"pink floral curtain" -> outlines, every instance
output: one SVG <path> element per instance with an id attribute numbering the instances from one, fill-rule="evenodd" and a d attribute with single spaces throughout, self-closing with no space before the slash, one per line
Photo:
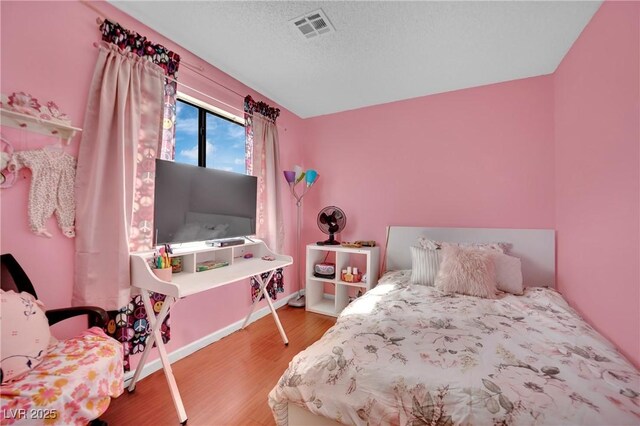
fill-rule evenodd
<path id="1" fill-rule="evenodd" d="M 258 189 L 256 235 L 265 242 L 268 247 L 277 253 L 282 253 L 284 239 L 284 227 L 278 181 L 278 177 L 280 173 L 278 131 L 275 122 L 280 113 L 279 109 L 271 107 L 263 102 L 256 102 L 248 95 L 244 100 L 246 143 L 246 159 L 247 173 L 258 177 Z M 267 286 L 267 292 L 274 301 L 278 292 L 284 292 L 283 271 L 279 268 L 274 276 Z M 256 297 L 259 290 L 259 285 L 253 278 L 251 283 L 252 299 Z"/>
<path id="2" fill-rule="evenodd" d="M 102 40 L 117 46 L 124 51 L 129 52 L 149 60 L 163 69 L 165 75 L 173 80 L 165 79 L 163 93 L 163 106 L 162 137 L 160 146 L 144 146 L 140 144 L 137 158 L 138 164 L 132 228 L 130 238 L 130 251 L 135 251 L 151 249 L 153 242 L 153 219 L 155 158 L 173 160 L 175 155 L 175 135 L 177 74 L 179 67 L 180 57 L 177 53 L 170 51 L 163 46 L 152 42 L 136 32 L 124 28 L 118 24 L 105 19 L 100 28 L 102 35 Z"/>
<path id="3" fill-rule="evenodd" d="M 155 158 L 173 160 L 175 155 L 175 126 L 176 116 L 177 76 L 180 60 L 179 55 L 137 33 L 105 19 L 101 26 L 102 40 L 116 46 L 124 51 L 152 62 L 161 68 L 164 74 L 163 83 L 161 139 L 153 144 L 146 145 L 142 143 L 138 145 L 137 164 L 133 209 L 133 217 L 129 240 L 129 250 L 133 252 L 153 248 L 153 232 L 155 165 Z M 124 366 L 127 372 L 130 366 L 129 355 L 143 352 L 149 335 L 145 309 L 140 296 L 139 294 L 109 313 L 110 320 L 106 332 L 123 344 Z M 151 293 L 153 304 L 157 315 L 165 299 L 164 295 Z M 162 325 L 162 338 L 165 343 L 170 340 L 170 320 L 169 315 Z"/>
<path id="4" fill-rule="evenodd" d="M 101 42 L 98 57 L 91 85 L 78 157 L 76 176 L 76 247 L 75 278 L 72 302 L 76 305 L 96 305 L 108 309 L 117 309 L 127 304 L 130 299 L 129 251 L 131 230 L 134 219 L 135 189 L 139 169 L 138 164 L 140 147 L 153 151 L 157 148 L 160 136 L 163 77 L 163 70 L 156 65 L 135 55 L 125 53 L 112 44 Z"/>

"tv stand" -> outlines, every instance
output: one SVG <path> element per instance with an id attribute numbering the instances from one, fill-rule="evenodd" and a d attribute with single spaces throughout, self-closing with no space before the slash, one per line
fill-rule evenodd
<path id="1" fill-rule="evenodd" d="M 183 271 L 172 275 L 172 281 L 162 281 L 152 272 L 149 261 L 153 256 L 153 251 L 133 253 L 130 257 L 131 267 L 131 285 L 142 290 L 141 294 L 146 311 L 151 333 L 128 390 L 133 392 L 152 347 L 157 347 L 180 423 L 186 423 L 187 417 L 162 339 L 159 327 L 168 315 L 172 305 L 182 298 L 252 277 L 259 283 L 260 290 L 241 328 L 246 327 L 260 298 L 264 294 L 285 346 L 288 345 L 288 340 L 273 304 L 266 293 L 266 286 L 271 280 L 276 270 L 292 264 L 293 260 L 291 256 L 275 254 L 261 240 L 252 240 L 241 245 L 222 247 L 214 247 L 203 245 L 181 248 L 174 248 L 170 257 L 182 257 Z M 149 290 L 167 296 L 157 317 L 151 304 Z M 197 272 L 196 265 L 203 261 L 227 262 L 228 266 Z M 274 260 L 263 260 L 262 256 L 271 256 Z M 268 276 L 264 281 L 260 275 L 268 272 Z M 251 252 L 252 257 L 244 258 Z"/>

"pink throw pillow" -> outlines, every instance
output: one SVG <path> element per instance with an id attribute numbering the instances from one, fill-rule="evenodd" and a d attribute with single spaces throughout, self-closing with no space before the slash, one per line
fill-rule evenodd
<path id="1" fill-rule="evenodd" d="M 435 281 L 435 287 L 445 292 L 463 294 L 487 298 L 494 298 L 497 288 L 495 267 L 493 261 L 491 251 L 474 248 L 466 248 L 448 244 L 443 244 L 442 261 Z"/>
<path id="2" fill-rule="evenodd" d="M 7 382 L 18 378 L 40 364 L 44 358 L 51 336 L 49 326 L 42 303 L 26 292 L 16 293 L 12 291 L 1 291 L 0 321 L 1 337 L 0 362 L 3 384 Z"/>
<path id="3" fill-rule="evenodd" d="M 496 274 L 497 289 L 502 291 L 517 295 L 522 295 L 524 290 L 523 285 L 523 278 L 521 266 L 521 261 L 519 258 L 496 252 L 492 252 L 491 256 L 495 266 Z"/>

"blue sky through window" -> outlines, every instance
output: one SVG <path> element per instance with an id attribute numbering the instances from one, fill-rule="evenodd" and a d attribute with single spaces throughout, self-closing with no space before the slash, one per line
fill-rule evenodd
<path id="1" fill-rule="evenodd" d="M 196 107 L 178 101 L 176 105 L 176 129 L 175 136 L 176 140 L 175 155 L 175 161 L 194 165 L 198 165 L 198 111 Z"/>
<path id="2" fill-rule="evenodd" d="M 245 131 L 244 127 L 219 117 L 212 114 L 207 114 L 206 125 L 206 143 L 207 147 L 206 166 L 212 168 L 240 173 L 246 173 L 245 154 Z"/>
<path id="3" fill-rule="evenodd" d="M 207 113 L 206 118 L 206 167 L 246 174 L 245 155 L 245 130 L 242 126 L 219 117 L 213 114 Z M 198 165 L 198 108 L 194 106 L 178 101 L 177 105 L 176 130 L 176 161 L 194 165 Z"/>

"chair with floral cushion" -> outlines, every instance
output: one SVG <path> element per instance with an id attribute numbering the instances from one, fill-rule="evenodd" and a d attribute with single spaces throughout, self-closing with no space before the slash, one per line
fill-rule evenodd
<path id="1" fill-rule="evenodd" d="M 12 254 L 3 254 L 1 258 L 0 279 L 2 290 L 2 302 L 0 318 L 2 336 L 1 357 L 1 424 L 99 425 L 105 423 L 96 418 L 106 411 L 111 399 L 119 396 L 123 391 L 122 347 L 117 341 L 105 335 L 102 329 L 108 321 L 106 311 L 97 307 L 74 307 L 44 311 L 42 303 L 38 300 L 31 281 Z M 77 315 L 87 315 L 89 328 L 77 336 L 70 339 L 59 341 L 51 336 L 48 326 Z"/>

